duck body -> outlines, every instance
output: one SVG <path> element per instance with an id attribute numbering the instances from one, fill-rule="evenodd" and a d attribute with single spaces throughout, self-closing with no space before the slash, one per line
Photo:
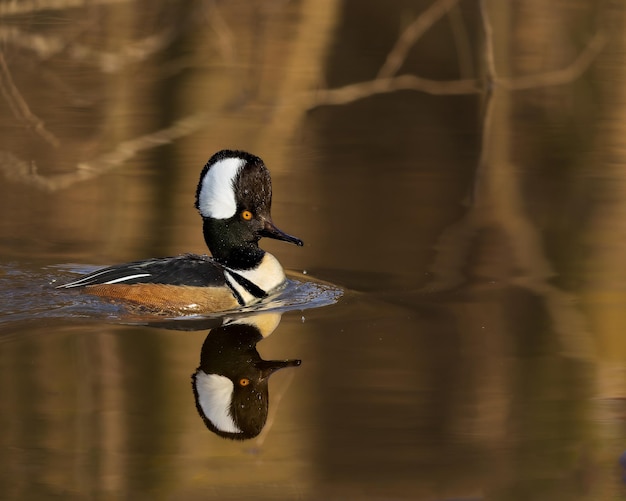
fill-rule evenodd
<path id="1" fill-rule="evenodd" d="M 196 207 L 202 216 L 204 239 L 213 256 L 190 254 L 132 262 L 101 269 L 58 287 L 64 289 L 79 289 L 85 292 L 159 313 L 204 313 L 228 310 L 255 303 L 281 287 L 286 280 L 283 268 L 275 257 L 260 248 L 257 242 L 264 236 L 302 245 L 302 241 L 277 229 L 271 219 L 271 182 L 268 171 L 260 158 L 242 151 L 222 150 L 209 159 L 202 172 L 196 193 Z"/>

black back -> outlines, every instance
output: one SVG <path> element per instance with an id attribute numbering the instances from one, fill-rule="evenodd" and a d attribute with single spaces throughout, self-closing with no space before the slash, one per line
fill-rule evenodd
<path id="1" fill-rule="evenodd" d="M 226 285 L 223 266 L 208 256 L 191 254 L 186 254 L 174 257 L 157 258 L 117 265 L 95 271 L 73 282 L 60 286 L 62 288 L 70 288 L 109 283 L 113 281 L 117 283 L 131 285 L 129 284 L 149 283 L 154 284 L 198 286 L 221 286 Z M 132 278 L 124 278 L 136 276 Z"/>

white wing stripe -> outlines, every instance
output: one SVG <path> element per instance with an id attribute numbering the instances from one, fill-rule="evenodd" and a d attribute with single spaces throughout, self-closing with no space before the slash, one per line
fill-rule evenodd
<path id="1" fill-rule="evenodd" d="M 82 285 L 86 282 L 90 282 L 93 278 L 106 273 L 110 271 L 109 269 L 105 269 L 105 270 L 88 275 L 78 280 L 65 284 L 59 286 L 56 288 L 66 288 L 77 287 Z"/>
<path id="2" fill-rule="evenodd" d="M 113 284 L 130 280 L 137 278 L 146 277 L 152 275 L 149 273 L 144 273 L 142 274 L 138 274 L 121 277 L 116 279 L 105 282 L 103 283 L 106 284 Z"/>

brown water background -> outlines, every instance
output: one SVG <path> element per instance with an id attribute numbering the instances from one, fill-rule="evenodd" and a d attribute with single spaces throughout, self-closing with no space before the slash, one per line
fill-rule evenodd
<path id="1" fill-rule="evenodd" d="M 136 499 L 539 500 L 610 500 L 626 498 L 619 458 L 626 449 L 626 13 L 622 2 L 583 0 L 457 1 L 291 0 L 257 1 L 3 0 L 0 5 L 0 499 Z M 60 296 L 47 286 L 85 267 L 205 250 L 193 197 L 200 170 L 210 155 L 222 148 L 246 149 L 265 159 L 274 181 L 273 218 L 280 228 L 305 240 L 304 249 L 278 242 L 262 242 L 288 269 L 338 285 L 346 293 L 335 306 L 286 312 L 276 332 L 257 347 L 264 358 L 302 358 L 302 367 L 278 372 L 270 382 L 271 416 L 262 438 L 246 442 L 225 441 L 206 430 L 194 407 L 191 381 L 207 331 L 183 332 L 121 323 L 95 302 L 72 309 L 73 296 Z"/>

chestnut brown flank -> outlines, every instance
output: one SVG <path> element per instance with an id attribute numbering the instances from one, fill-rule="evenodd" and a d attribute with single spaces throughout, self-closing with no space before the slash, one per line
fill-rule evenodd
<path id="1" fill-rule="evenodd" d="M 139 305 L 149 310 L 166 313 L 204 313 L 232 309 L 239 306 L 229 289 L 224 287 L 201 287 L 158 284 L 99 284 L 86 286 L 84 291 L 90 294 Z"/>

